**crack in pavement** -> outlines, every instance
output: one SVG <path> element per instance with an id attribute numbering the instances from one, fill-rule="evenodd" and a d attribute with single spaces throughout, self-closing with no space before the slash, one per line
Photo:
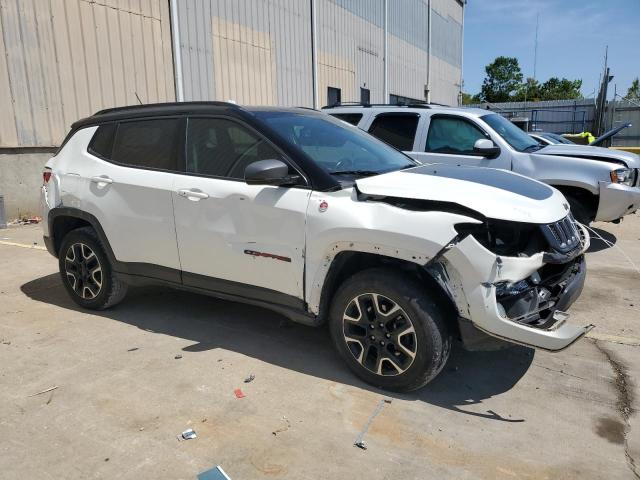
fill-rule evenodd
<path id="1" fill-rule="evenodd" d="M 634 459 L 629 452 L 628 437 L 630 430 L 630 425 L 629 418 L 634 412 L 632 387 L 627 372 L 626 366 L 618 360 L 614 358 L 613 354 L 607 350 L 594 339 L 593 343 L 598 350 L 603 354 L 613 370 L 615 377 L 614 384 L 617 396 L 617 409 L 624 422 L 624 450 L 626 459 L 630 469 L 636 478 L 640 479 L 640 473 Z"/>

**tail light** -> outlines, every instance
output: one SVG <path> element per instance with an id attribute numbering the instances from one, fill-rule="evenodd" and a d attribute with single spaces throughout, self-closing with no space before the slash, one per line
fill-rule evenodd
<path id="1" fill-rule="evenodd" d="M 44 170 L 42 174 L 43 178 L 43 185 L 49 184 L 48 183 L 52 174 L 51 170 L 47 168 L 47 169 Z"/>

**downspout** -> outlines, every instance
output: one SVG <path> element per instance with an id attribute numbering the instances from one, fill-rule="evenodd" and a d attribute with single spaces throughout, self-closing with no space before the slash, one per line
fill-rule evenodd
<path id="1" fill-rule="evenodd" d="M 310 0 L 311 31 L 311 50 L 312 72 L 312 85 L 313 107 L 314 109 L 318 109 L 318 82 L 317 59 L 317 32 L 316 19 L 315 0 Z"/>
<path id="2" fill-rule="evenodd" d="M 176 102 L 184 102 L 184 90 L 182 70 L 180 30 L 178 14 L 178 0 L 170 0 L 170 16 L 172 40 L 174 67 L 174 76 L 175 86 Z"/>
<path id="3" fill-rule="evenodd" d="M 387 62 L 388 54 L 388 0 L 383 0 L 383 58 L 383 104 L 389 103 L 388 80 L 388 60 Z"/>
<path id="4" fill-rule="evenodd" d="M 463 0 L 462 5 L 462 22 L 461 29 L 460 50 L 461 54 L 460 73 L 460 91 L 458 97 L 458 101 L 460 107 L 462 104 L 463 82 L 464 76 L 463 78 L 464 46 L 464 30 L 465 10 L 466 0 Z"/>
<path id="5" fill-rule="evenodd" d="M 427 103 L 431 103 L 431 88 L 430 84 L 431 70 L 431 54 L 432 24 L 431 17 L 432 19 L 431 10 L 431 0 L 428 0 L 427 4 L 428 12 L 428 28 L 427 51 L 428 56 L 427 69 L 427 73 L 426 92 L 425 99 Z"/>

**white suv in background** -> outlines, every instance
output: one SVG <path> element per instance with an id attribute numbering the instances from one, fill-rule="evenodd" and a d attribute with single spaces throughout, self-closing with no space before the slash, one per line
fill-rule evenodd
<path id="1" fill-rule="evenodd" d="M 433 104 L 418 104 L 406 106 L 388 105 L 345 105 L 322 108 L 324 112 L 357 126 L 423 163 L 437 163 L 488 167 L 509 170 L 542 181 L 559 189 L 569 201 L 573 215 L 584 225 L 594 221 L 619 221 L 622 217 L 635 211 L 640 207 L 640 156 L 626 152 L 615 152 L 615 156 L 602 154 L 603 149 L 592 148 L 587 152 L 573 146 L 566 147 L 550 146 L 545 148 L 515 125 L 497 113 L 483 109 L 446 107 Z"/>
<path id="2" fill-rule="evenodd" d="M 588 234 L 573 220 L 563 195 L 552 187 L 513 173 L 490 169 L 422 166 L 409 157 L 356 128 L 318 112 L 306 109 L 244 108 L 213 102 L 148 105 L 107 110 L 75 123 L 59 151 L 46 165 L 42 194 L 45 244 L 58 259 L 62 281 L 72 299 L 84 308 L 105 309 L 124 299 L 128 285 L 157 283 L 273 309 L 295 321 L 315 326 L 328 322 L 335 347 L 353 371 L 367 382 L 389 389 L 410 390 L 426 384 L 443 369 L 455 337 L 472 349 L 489 348 L 496 338 L 550 350 L 562 350 L 590 330 L 567 323 L 565 311 L 580 294 L 585 278 L 584 252 L 588 245 Z"/>

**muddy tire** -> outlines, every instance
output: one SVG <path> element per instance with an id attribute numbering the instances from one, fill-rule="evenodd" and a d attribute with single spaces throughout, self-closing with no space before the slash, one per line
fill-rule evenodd
<path id="1" fill-rule="evenodd" d="M 127 292 L 127 286 L 114 272 L 107 256 L 105 248 L 95 231 L 90 227 L 84 227 L 69 232 L 63 239 L 58 256 L 61 279 L 67 291 L 73 300 L 83 308 L 101 310 L 114 306 L 124 298 Z"/>
<path id="2" fill-rule="evenodd" d="M 341 285 L 333 298 L 330 310 L 329 325 L 334 345 L 351 370 L 364 381 L 375 386 L 394 391 L 410 391 L 420 388 L 436 377 L 444 367 L 451 351 L 452 339 L 443 313 L 424 286 L 406 274 L 389 269 L 375 268 L 363 271 L 349 278 Z"/>

